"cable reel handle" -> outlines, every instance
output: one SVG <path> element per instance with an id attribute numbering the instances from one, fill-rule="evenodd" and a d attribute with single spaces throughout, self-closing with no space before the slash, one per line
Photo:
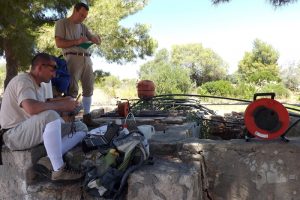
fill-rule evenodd
<path id="1" fill-rule="evenodd" d="M 253 99 L 254 100 L 256 100 L 258 96 L 271 96 L 271 99 L 274 99 L 275 97 L 275 93 L 255 93 Z"/>

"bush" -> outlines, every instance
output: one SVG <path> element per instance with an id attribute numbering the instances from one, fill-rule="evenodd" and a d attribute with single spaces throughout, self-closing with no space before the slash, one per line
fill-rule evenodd
<path id="1" fill-rule="evenodd" d="M 173 65 L 166 63 L 159 63 L 155 65 L 146 64 L 141 67 L 140 76 L 139 78 L 142 80 L 149 80 L 153 81 L 156 87 L 156 95 L 167 94 L 189 93 L 193 88 L 193 84 L 190 78 L 189 74 L 189 70 L 180 66 Z M 151 72 L 147 71 L 151 70 Z"/>
<path id="2" fill-rule="evenodd" d="M 198 94 L 203 95 L 208 95 L 221 96 L 228 97 L 233 95 L 234 93 L 234 88 L 231 82 L 223 80 L 220 80 L 216 81 L 208 82 L 202 85 L 198 90 Z"/>
<path id="3" fill-rule="evenodd" d="M 253 99 L 254 94 L 256 90 L 255 85 L 248 83 L 243 82 L 239 82 L 239 83 L 235 85 L 234 94 L 234 95 L 236 98 L 245 99 Z"/>
<path id="4" fill-rule="evenodd" d="M 139 97 L 137 97 L 136 80 L 134 79 L 126 79 L 121 81 L 121 86 L 117 89 L 116 94 L 117 92 L 117 97 L 127 99 L 135 99 Z"/>
<path id="5" fill-rule="evenodd" d="M 286 98 L 290 97 L 291 93 L 291 91 L 285 87 L 282 83 L 276 83 L 270 82 L 272 83 L 267 83 L 260 88 L 258 92 L 273 92 L 277 95 L 275 96 L 281 98 Z"/>
<path id="6" fill-rule="evenodd" d="M 105 77 L 104 76 L 104 81 L 97 86 L 101 85 L 100 86 L 100 88 L 108 95 L 112 97 L 116 97 L 117 96 L 116 91 L 116 89 L 120 87 L 121 83 L 121 82 L 118 77 L 112 76 L 113 75 Z"/>

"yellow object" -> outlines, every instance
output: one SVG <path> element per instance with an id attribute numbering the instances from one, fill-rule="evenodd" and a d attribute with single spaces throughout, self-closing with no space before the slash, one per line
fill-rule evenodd
<path id="1" fill-rule="evenodd" d="M 81 96 L 81 93 L 77 96 L 76 101 L 78 101 Z"/>
<path id="2" fill-rule="evenodd" d="M 110 153 L 115 156 L 119 156 L 119 153 L 115 150 L 117 149 L 110 149 L 109 152 Z"/>

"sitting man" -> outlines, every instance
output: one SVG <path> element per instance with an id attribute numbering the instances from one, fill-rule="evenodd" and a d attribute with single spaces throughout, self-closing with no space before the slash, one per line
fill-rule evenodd
<path id="1" fill-rule="evenodd" d="M 79 121 L 73 124 L 64 122 L 57 112 L 70 112 L 76 109 L 80 104 L 72 98 L 66 98 L 60 101 L 46 101 L 47 96 L 45 84 L 40 83 L 47 83 L 55 76 L 56 70 L 56 63 L 50 55 L 45 53 L 38 53 L 32 60 L 30 72 L 18 75 L 9 82 L 3 96 L 0 114 L 0 122 L 2 129 L 6 131 L 3 136 L 3 140 L 7 147 L 12 150 L 23 150 L 28 149 L 37 145 L 43 143 L 48 157 L 44 157 L 42 162 L 52 173 L 47 177 L 54 181 L 77 180 L 81 178 L 83 174 L 71 172 L 67 169 L 62 156 L 81 141 L 86 134 L 87 130 L 86 125 Z"/>

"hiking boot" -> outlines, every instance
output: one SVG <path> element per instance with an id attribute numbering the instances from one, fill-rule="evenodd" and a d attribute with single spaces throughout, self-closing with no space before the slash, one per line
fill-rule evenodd
<path id="1" fill-rule="evenodd" d="M 48 156 L 44 157 L 43 157 L 38 160 L 37 164 L 40 165 L 41 165 L 47 169 L 47 170 L 52 171 L 53 171 L 53 168 L 50 160 Z"/>
<path id="2" fill-rule="evenodd" d="M 100 126 L 100 123 L 98 123 L 92 120 L 91 114 L 90 113 L 88 114 L 83 115 L 83 123 L 84 123 L 89 127 L 96 127 Z"/>
<path id="3" fill-rule="evenodd" d="M 36 164 L 34 166 L 35 171 L 40 175 L 44 176 L 45 177 L 50 178 L 51 174 L 51 173 L 53 170 L 52 165 L 49 158 L 47 156 L 45 157 L 40 158 Z"/>
<path id="4" fill-rule="evenodd" d="M 64 164 L 62 168 L 58 171 L 52 171 L 51 174 L 51 180 L 54 181 L 75 181 L 81 179 L 83 177 L 83 173 L 73 170 L 68 169 L 66 166 L 66 164 Z"/>

